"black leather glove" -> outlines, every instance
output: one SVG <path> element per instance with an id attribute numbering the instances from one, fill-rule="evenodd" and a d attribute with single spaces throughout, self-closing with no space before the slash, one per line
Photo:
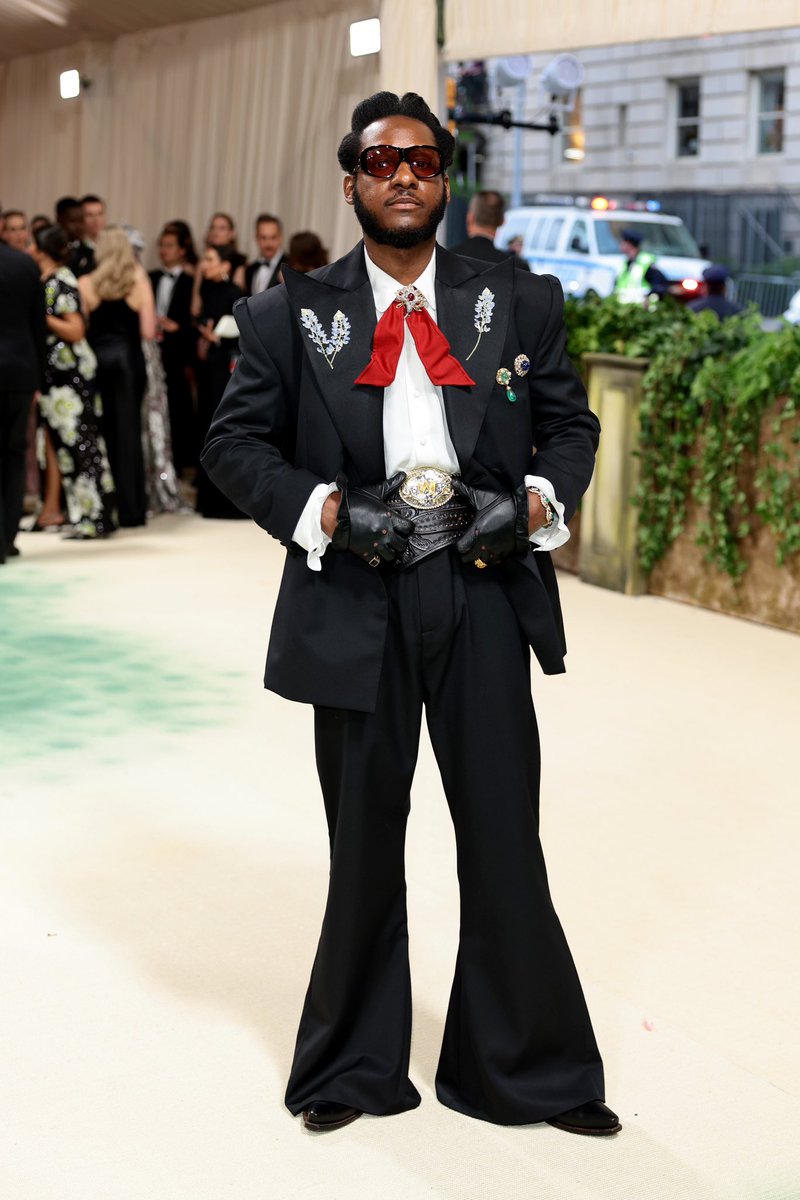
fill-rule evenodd
<path id="1" fill-rule="evenodd" d="M 342 495 L 337 524 L 331 542 L 333 549 L 350 551 L 374 566 L 378 566 L 381 560 L 391 562 L 406 550 L 408 536 L 413 532 L 414 524 L 398 516 L 388 509 L 386 498 L 404 482 L 405 474 L 399 471 L 391 478 L 377 485 L 351 486 L 344 475 L 338 476 L 336 482 Z"/>
<path id="2" fill-rule="evenodd" d="M 493 565 L 510 556 L 527 554 L 530 550 L 528 530 L 529 522 L 528 493 L 523 483 L 513 493 L 497 492 L 480 487 L 471 487 L 458 478 L 452 481 L 454 490 L 471 504 L 476 512 L 472 522 L 456 544 L 456 550 L 465 564 Z"/>

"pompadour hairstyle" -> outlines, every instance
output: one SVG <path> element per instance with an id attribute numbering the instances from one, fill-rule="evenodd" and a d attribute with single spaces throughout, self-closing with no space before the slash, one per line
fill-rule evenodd
<path id="1" fill-rule="evenodd" d="M 382 90 L 360 102 L 353 111 L 350 131 L 342 140 L 338 149 L 338 161 L 344 172 L 351 173 L 355 169 L 361 148 L 361 136 L 365 128 L 377 120 L 395 116 L 404 116 L 426 124 L 431 131 L 442 156 L 443 171 L 447 170 L 453 160 L 454 139 L 450 131 L 443 127 L 424 99 L 416 93 L 409 92 L 400 97 L 394 93 Z"/>

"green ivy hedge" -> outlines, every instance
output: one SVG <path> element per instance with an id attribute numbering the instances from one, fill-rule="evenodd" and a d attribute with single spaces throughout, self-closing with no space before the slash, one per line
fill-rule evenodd
<path id="1" fill-rule="evenodd" d="M 643 379 L 640 446 L 641 482 L 634 499 L 639 509 L 639 555 L 643 568 L 649 573 L 684 528 L 688 502 L 693 499 L 701 515 L 696 541 L 706 547 L 706 560 L 736 579 L 747 570 L 741 542 L 752 532 L 754 514 L 775 533 L 779 565 L 800 551 L 800 424 L 797 413 L 800 396 L 800 328 L 787 325 L 775 333 L 762 332 L 759 315 L 753 310 L 720 323 L 711 312 L 696 314 L 667 298 L 651 311 L 619 304 L 613 297 L 566 301 L 565 313 L 569 353 L 576 362 L 587 352 L 612 353 L 650 360 Z M 770 437 L 760 445 L 763 418 L 771 412 Z"/>

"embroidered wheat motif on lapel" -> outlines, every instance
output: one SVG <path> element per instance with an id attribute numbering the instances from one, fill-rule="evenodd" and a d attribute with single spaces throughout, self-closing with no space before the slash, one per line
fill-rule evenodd
<path id="1" fill-rule="evenodd" d="M 478 332 L 478 337 L 475 344 L 465 361 L 469 361 L 477 348 L 483 334 L 489 331 L 495 302 L 494 293 L 485 287 L 476 300 L 474 325 Z"/>
<path id="2" fill-rule="evenodd" d="M 339 310 L 334 314 L 330 333 L 328 336 L 314 311 L 304 307 L 300 312 L 300 319 L 317 351 L 323 355 L 329 367 L 333 370 L 333 363 L 336 356 L 343 347 L 349 343 L 350 337 L 350 322 L 343 312 Z"/>

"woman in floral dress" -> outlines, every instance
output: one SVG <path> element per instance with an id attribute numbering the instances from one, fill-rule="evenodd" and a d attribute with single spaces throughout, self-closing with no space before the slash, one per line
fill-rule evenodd
<path id="1" fill-rule="evenodd" d="M 53 447 L 62 479 L 72 537 L 84 539 L 108 536 L 116 527 L 114 483 L 111 474 L 105 445 L 98 426 L 100 403 L 95 387 L 96 359 L 85 337 L 86 327 L 81 311 L 77 281 L 72 273 L 64 264 L 69 254 L 67 236 L 59 226 L 39 230 L 35 236 L 36 257 L 45 287 L 48 332 L 47 343 L 46 386 L 39 400 L 39 409 Z"/>

